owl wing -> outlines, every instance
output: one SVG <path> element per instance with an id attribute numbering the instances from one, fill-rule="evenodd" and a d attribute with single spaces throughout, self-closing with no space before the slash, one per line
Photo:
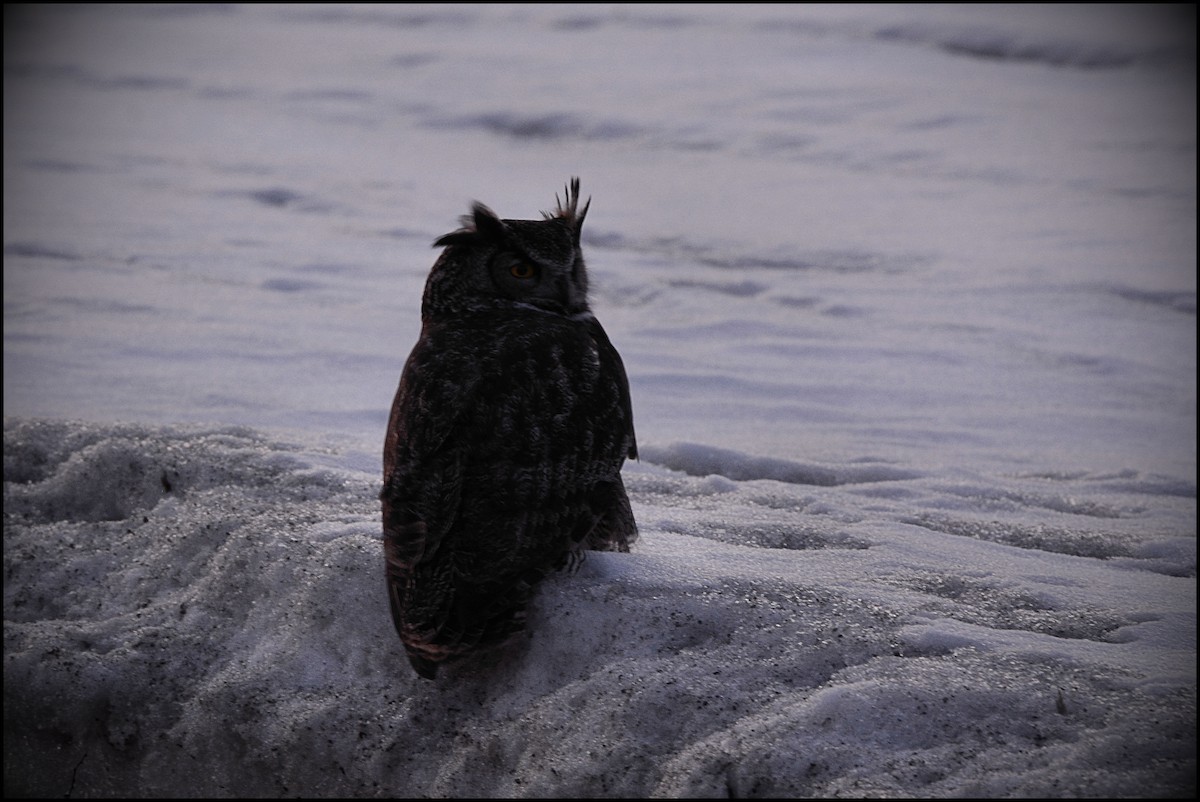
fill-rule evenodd
<path id="1" fill-rule="evenodd" d="M 391 614 L 398 634 L 408 649 L 410 660 L 420 676 L 433 678 L 439 658 L 436 654 L 425 655 L 412 645 L 431 639 L 429 633 L 439 627 L 437 604 L 452 591 L 448 563 L 435 558 L 454 522 L 460 502 L 465 454 L 452 435 L 462 412 L 479 392 L 481 376 L 462 363 L 449 370 L 441 362 L 448 350 L 437 332 L 424 332 L 405 365 L 391 409 L 383 457 L 384 485 L 381 493 L 386 577 Z M 411 592 L 415 584 L 422 586 L 420 594 Z"/>
<path id="2" fill-rule="evenodd" d="M 621 357 L 609 339 L 604 329 L 594 316 L 588 322 L 588 330 L 596 346 L 602 372 L 613 377 L 617 384 L 619 393 L 619 405 L 623 424 L 626 428 L 628 443 L 626 454 L 630 459 L 637 459 L 637 449 L 634 429 L 631 397 L 627 375 Z"/>
<path id="3" fill-rule="evenodd" d="M 623 434 L 624 441 L 619 451 L 610 456 L 616 459 L 618 468 L 610 480 L 597 483 L 590 492 L 589 505 L 593 512 L 593 519 L 580 541 L 583 548 L 595 550 L 628 552 L 630 545 L 637 539 L 637 529 L 628 496 L 619 472 L 619 466 L 625 457 L 637 459 L 637 448 L 628 378 L 621 358 L 599 321 L 592 317 L 588 322 L 588 332 L 595 346 L 602 374 L 615 384 L 617 393 L 616 409 L 613 422 Z"/>

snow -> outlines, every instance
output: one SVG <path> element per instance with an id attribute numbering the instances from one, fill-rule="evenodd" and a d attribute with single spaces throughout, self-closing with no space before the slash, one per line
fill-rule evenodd
<path id="1" fill-rule="evenodd" d="M 4 349 L 5 794 L 95 796 L 1190 796 L 1195 787 L 1196 292 L 1195 19 L 1178 10 L 1125 6 L 735 6 L 88 6 L 5 9 Z M 573 174 L 593 200 L 584 233 L 596 312 L 628 366 L 641 458 L 624 471 L 642 536 L 631 554 L 591 554 L 578 571 L 545 581 L 517 644 L 422 681 L 407 667 L 384 597 L 377 497 L 386 409 L 419 326 L 419 295 L 439 237 L 479 198 L 505 217 L 534 217 Z"/>

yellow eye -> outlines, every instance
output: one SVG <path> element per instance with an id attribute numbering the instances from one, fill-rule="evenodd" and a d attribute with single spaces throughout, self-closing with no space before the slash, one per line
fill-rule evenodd
<path id="1" fill-rule="evenodd" d="M 510 274 L 514 277 L 520 279 L 529 279 L 534 277 L 536 273 L 536 269 L 528 263 L 521 262 L 513 265 L 510 269 Z"/>

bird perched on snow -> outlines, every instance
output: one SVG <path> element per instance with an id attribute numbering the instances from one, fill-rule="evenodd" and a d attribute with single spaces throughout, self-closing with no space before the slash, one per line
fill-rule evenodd
<path id="1" fill-rule="evenodd" d="M 638 532 L 620 473 L 625 458 L 637 458 L 628 382 L 622 360 L 587 304 L 588 281 L 579 236 L 591 199 L 579 209 L 579 180 L 573 178 L 556 210 L 539 220 L 503 220 L 477 201 L 458 229 L 434 242 L 445 249 L 430 270 L 422 301 L 422 332 L 405 365 L 391 411 L 385 444 L 382 501 L 387 584 L 393 621 L 415 671 L 431 679 L 442 662 L 501 644 L 523 627 L 524 611 L 537 583 L 549 572 L 579 561 L 585 549 L 628 551 Z"/>

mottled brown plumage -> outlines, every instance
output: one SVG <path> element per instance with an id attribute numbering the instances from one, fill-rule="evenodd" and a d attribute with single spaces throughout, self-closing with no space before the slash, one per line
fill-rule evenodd
<path id="1" fill-rule="evenodd" d="M 573 179 L 556 211 L 539 220 L 502 220 L 478 202 L 460 229 L 436 240 L 445 249 L 431 270 L 422 302 L 422 333 L 405 366 L 392 408 L 384 450 L 383 521 L 387 584 L 393 620 L 417 673 L 432 679 L 441 662 L 501 644 L 523 627 L 524 610 L 538 582 L 548 573 L 577 560 L 586 549 L 628 551 L 637 531 L 619 471 L 626 457 L 637 457 L 629 390 L 622 360 L 588 307 L 586 269 L 580 248 L 580 231 L 588 206 L 579 209 L 579 179 Z"/>

